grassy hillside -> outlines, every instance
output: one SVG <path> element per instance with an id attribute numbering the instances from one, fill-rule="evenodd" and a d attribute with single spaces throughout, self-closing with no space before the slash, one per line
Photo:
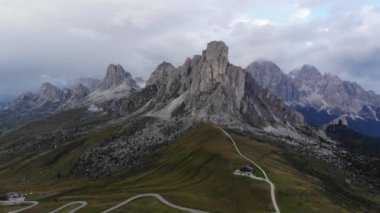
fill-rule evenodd
<path id="1" fill-rule="evenodd" d="M 380 202 L 380 196 L 374 196 L 366 191 L 359 189 L 354 191 L 349 189 L 345 182 L 345 178 L 342 171 L 325 163 L 322 161 L 299 155 L 299 154 L 287 149 L 286 146 L 275 147 L 268 143 L 257 143 L 255 139 L 235 133 L 233 136 L 238 143 L 240 148 L 244 150 L 243 153 L 263 166 L 272 181 L 276 184 L 277 190 L 277 198 L 282 212 L 298 212 L 301 210 L 311 212 L 376 212 L 380 210 L 377 206 Z"/>
<path id="2" fill-rule="evenodd" d="M 167 206 L 163 204 L 159 201 L 154 198 L 141 198 L 127 205 L 125 205 L 118 209 L 112 212 L 115 212 L 113 213 L 131 212 L 146 213 L 150 213 L 154 210 L 155 212 L 166 213 L 185 213 L 184 211 L 178 210 Z"/>
<path id="3" fill-rule="evenodd" d="M 16 163 L 2 166 L 0 170 L 0 191 L 10 191 L 19 190 L 33 193 L 28 199 L 41 201 L 39 205 L 34 208 L 30 212 L 44 212 L 58 207 L 69 201 L 86 200 L 89 204 L 79 212 L 98 212 L 106 209 L 134 195 L 142 193 L 158 193 L 174 204 L 187 207 L 213 212 L 270 212 L 272 208 L 269 191 L 269 187 L 266 183 L 232 175 L 233 170 L 246 163 L 235 151 L 227 137 L 219 130 L 209 125 L 204 125 L 190 131 L 182 137 L 159 149 L 155 153 L 148 157 L 144 168 L 114 177 L 97 180 L 92 180 L 70 175 L 66 177 L 67 171 L 72 164 L 78 157 L 81 151 L 85 150 L 98 140 L 111 134 L 115 130 L 109 129 L 86 137 L 68 144 L 64 149 L 47 151 L 27 158 L 18 159 Z M 333 190 L 320 179 L 313 176 L 300 166 L 295 154 L 267 143 L 260 142 L 246 136 L 232 133 L 241 151 L 246 155 L 255 160 L 265 169 L 277 188 L 277 199 L 282 212 L 341 212 L 364 211 L 365 206 L 349 205 L 351 197 L 345 197 Z M 162 205 L 157 201 L 150 198 L 145 198 L 134 202 L 119 211 L 138 210 L 144 212 L 177 212 Z M 318 169 L 331 169 L 326 165 L 313 160 Z M 339 172 L 334 172 L 330 178 L 339 180 Z M 379 197 L 373 197 L 371 202 L 380 204 Z M 51 164 L 45 165 L 48 159 L 54 159 Z M 56 175 L 59 171 L 63 174 L 59 179 Z M 364 194 L 361 198 L 368 196 Z"/>

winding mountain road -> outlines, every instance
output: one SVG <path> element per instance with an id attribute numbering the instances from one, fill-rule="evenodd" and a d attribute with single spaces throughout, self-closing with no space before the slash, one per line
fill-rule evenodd
<path id="1" fill-rule="evenodd" d="M 157 199 L 164 204 L 169 207 L 184 211 L 191 213 L 209 213 L 207 212 L 198 210 L 179 206 L 171 203 L 165 199 L 159 194 L 153 193 L 149 193 L 145 194 L 140 194 L 130 198 L 120 203 L 115 206 L 104 211 L 101 213 L 107 213 L 112 211 L 122 206 L 141 198 L 146 197 L 152 197 Z M 79 204 L 81 205 L 69 211 L 68 213 L 74 213 L 88 204 L 86 201 L 75 201 L 66 204 L 48 213 L 56 213 L 72 205 Z M 9 201 L 0 201 L 0 203 L 2 203 L 6 205 L 27 204 L 32 204 L 28 206 L 14 211 L 8 212 L 9 213 L 18 213 L 24 211 L 33 207 L 39 204 L 37 201 L 26 201 L 17 203 Z"/>
<path id="2" fill-rule="evenodd" d="M 113 207 L 102 212 L 103 213 L 107 213 L 112 211 L 137 199 L 139 199 L 145 197 L 153 197 L 157 199 L 164 204 L 170 207 L 180 210 L 192 213 L 208 213 L 206 212 L 194 209 L 178 206 L 169 202 L 160 195 L 155 193 L 148 193 L 146 194 L 140 194 L 130 198 L 124 201 Z"/>
<path id="3" fill-rule="evenodd" d="M 64 209 L 69 206 L 77 204 L 79 204 L 81 205 L 69 211 L 68 213 L 74 213 L 78 210 L 82 208 L 87 205 L 87 202 L 85 201 L 74 201 L 76 202 L 71 202 L 64 205 L 48 213 L 55 213 L 60 211 Z"/>
<path id="4" fill-rule="evenodd" d="M 25 201 L 21 202 L 7 201 L 0 201 L 1 204 L 3 204 L 11 206 L 11 205 L 30 204 L 30 205 L 20 209 L 8 212 L 9 213 L 18 213 L 29 209 L 39 204 L 39 202 L 37 201 Z"/>
<path id="5" fill-rule="evenodd" d="M 223 128 L 216 126 L 219 129 L 229 138 L 238 154 L 243 158 L 248 161 L 255 165 L 263 174 L 264 176 L 264 178 L 258 178 L 260 177 L 254 178 L 252 179 L 254 179 L 267 182 L 270 186 L 270 190 L 271 198 L 273 206 L 275 209 L 275 213 L 280 213 L 280 210 L 276 201 L 275 192 L 275 186 L 269 179 L 265 171 L 256 163 L 252 160 L 247 157 L 241 153 L 236 144 L 236 143 L 230 134 L 223 129 Z"/>

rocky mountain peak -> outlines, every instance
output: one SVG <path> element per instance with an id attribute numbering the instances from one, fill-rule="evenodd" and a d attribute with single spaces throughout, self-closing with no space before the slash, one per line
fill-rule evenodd
<path id="1" fill-rule="evenodd" d="M 119 99 L 124 98 L 130 95 L 130 93 L 138 89 L 139 89 L 138 85 L 130 73 L 125 71 L 123 67 L 119 64 L 115 65 L 116 64 L 110 64 L 107 69 L 106 75 L 98 88 L 90 94 L 86 100 L 86 103 L 96 103 L 105 102 L 111 100 L 115 100 Z"/>
<path id="2" fill-rule="evenodd" d="M 308 64 L 304 65 L 303 65 L 297 74 L 297 78 L 307 80 L 311 80 L 320 79 L 322 78 L 322 74 L 321 73 L 316 67 L 312 65 L 306 65 Z"/>
<path id="3" fill-rule="evenodd" d="M 110 64 L 107 69 L 106 75 L 101 84 L 99 87 L 100 89 L 105 90 L 113 88 L 118 86 L 124 82 L 129 86 L 133 87 L 137 86 L 135 81 L 130 73 L 125 71 L 123 67 L 119 64 L 115 65 L 116 64 Z"/>
<path id="4" fill-rule="evenodd" d="M 229 61 L 228 60 L 228 48 L 226 44 L 222 41 L 213 41 L 209 43 L 208 42 L 207 48 L 204 52 L 203 55 L 204 59 L 209 63 L 210 67 L 211 75 L 213 79 L 217 79 L 220 75 L 224 75 L 226 73 L 226 69 Z"/>
<path id="5" fill-rule="evenodd" d="M 58 88 L 57 87 L 53 85 L 49 82 L 45 82 L 43 83 L 42 83 L 39 89 L 39 91 L 47 90 L 52 89 Z"/>
<path id="6" fill-rule="evenodd" d="M 40 87 L 38 91 L 39 99 L 43 101 L 58 101 L 61 99 L 62 95 L 62 90 L 48 82 L 44 82 Z"/>
<path id="7" fill-rule="evenodd" d="M 194 75 L 194 80 L 197 84 L 192 84 L 192 91 L 198 90 L 198 87 L 201 92 L 209 91 L 213 88 L 215 83 L 228 83 L 229 81 L 227 74 L 228 62 L 228 48 L 224 42 L 220 41 L 213 41 L 208 44 L 206 50 L 203 51 L 202 56 L 195 56 L 191 59 L 188 59 L 183 66 L 188 68 L 188 75 L 192 69 L 191 75 Z M 193 66 L 197 66 L 195 70 Z"/>
<path id="8" fill-rule="evenodd" d="M 274 76 L 285 76 L 285 75 L 282 71 L 276 64 L 271 61 L 265 60 L 259 60 L 253 62 L 248 66 L 246 70 L 253 76 L 256 80 L 267 81 Z"/>
<path id="9" fill-rule="evenodd" d="M 279 66 L 272 61 L 265 59 L 260 59 L 251 63 L 249 66 L 254 67 L 256 67 L 256 69 L 263 68 L 267 69 L 269 71 L 274 71 L 280 73 L 282 73 L 282 71 Z M 271 68 L 273 69 L 270 69 Z"/>
<path id="10" fill-rule="evenodd" d="M 292 102 L 293 101 L 298 100 L 299 96 L 300 96 L 299 92 L 295 86 L 292 78 L 286 75 L 276 64 L 271 61 L 265 60 L 259 60 L 250 64 L 245 70 L 252 75 L 252 76 L 260 85 L 269 89 L 277 95 L 278 95 L 284 100 L 288 102 Z"/>
<path id="11" fill-rule="evenodd" d="M 309 65 L 305 65 L 292 71 L 287 75 L 281 71 L 278 67 L 270 62 L 264 61 L 256 61 L 249 65 L 246 70 L 251 74 L 260 85 L 267 88 L 272 92 L 282 98 L 286 104 L 303 113 L 307 121 L 313 125 L 322 125 L 327 124 L 336 118 L 347 117 L 350 122 L 350 127 L 359 132 L 370 135 L 379 136 L 380 110 L 380 96 L 372 91 L 367 91 L 358 84 L 354 82 L 344 81 L 335 75 L 327 73 L 322 74 L 315 66 Z"/>
<path id="12" fill-rule="evenodd" d="M 74 102 L 82 100 L 88 95 L 90 94 L 90 91 L 85 85 L 81 84 L 77 84 L 71 91 L 71 101 L 75 101 Z"/>
<path id="13" fill-rule="evenodd" d="M 224 42 L 213 41 L 209 43 L 201 56 L 195 55 L 192 59 L 188 58 L 182 66 L 175 68 L 171 64 L 165 63 L 160 64 L 152 74 L 148 82 L 148 88 L 152 85 L 157 91 L 153 99 L 150 103 L 153 109 L 148 114 L 152 116 L 168 119 L 179 114 L 182 116 L 188 116 L 192 119 L 212 122 L 226 125 L 243 122 L 259 127 L 270 125 L 286 125 L 303 126 L 302 117 L 285 106 L 280 99 L 258 85 L 252 77 L 243 68 L 228 63 L 228 48 Z M 282 123 L 278 123 L 277 120 L 282 120 Z"/>
<path id="14" fill-rule="evenodd" d="M 149 85 L 166 82 L 173 71 L 175 71 L 175 67 L 171 64 L 165 61 L 160 64 L 159 64 L 155 70 L 151 75 L 148 80 L 146 84 Z"/>

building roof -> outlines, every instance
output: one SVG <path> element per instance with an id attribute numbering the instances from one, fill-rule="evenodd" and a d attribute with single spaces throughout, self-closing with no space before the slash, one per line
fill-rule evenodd
<path id="1" fill-rule="evenodd" d="M 240 169 L 240 171 L 252 172 L 255 170 L 249 165 L 244 165 L 246 166 L 242 166 Z"/>

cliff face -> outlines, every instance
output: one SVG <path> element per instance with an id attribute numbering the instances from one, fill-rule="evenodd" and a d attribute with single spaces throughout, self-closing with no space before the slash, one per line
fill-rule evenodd
<path id="1" fill-rule="evenodd" d="M 110 64 L 107 69 L 106 75 L 100 84 L 98 88 L 89 95 L 85 102 L 87 104 L 91 104 L 95 103 L 96 104 L 103 103 L 109 101 L 116 100 L 128 97 L 128 96 L 139 88 L 132 76 L 129 72 L 125 71 L 123 67 L 119 65 Z"/>
<path id="2" fill-rule="evenodd" d="M 295 109 L 304 115 L 309 124 L 314 125 L 323 125 L 328 123 L 337 118 L 343 118 L 348 121 L 348 126 L 361 133 L 373 136 L 380 137 L 380 117 L 378 112 L 380 111 L 380 96 L 371 91 L 364 90 L 361 86 L 354 82 L 344 81 L 338 77 L 330 74 L 323 74 L 315 67 L 311 65 L 304 65 L 286 75 L 275 63 L 268 61 L 260 60 L 250 64 L 246 69 L 262 87 L 268 88 L 269 90 L 283 99 L 287 105 Z"/>
<path id="3" fill-rule="evenodd" d="M 253 77 L 258 83 L 260 85 L 271 90 L 275 94 L 281 97 L 286 102 L 291 102 L 298 101 L 300 97 L 300 93 L 298 89 L 294 83 L 292 78 L 283 73 L 281 69 L 273 62 L 264 60 L 259 60 L 261 61 L 256 61 L 250 64 L 246 69 Z"/>
<path id="4" fill-rule="evenodd" d="M 100 90 L 105 90 L 114 88 L 124 83 L 125 83 L 131 87 L 135 87 L 137 86 L 132 76 L 129 72 L 126 72 L 122 66 L 118 64 L 119 65 L 117 65 L 112 64 L 108 66 L 105 78 L 104 78 L 99 87 Z"/>
<path id="5" fill-rule="evenodd" d="M 157 67 L 147 82 L 147 86 L 154 85 L 158 88 L 157 98 L 153 101 L 157 104 L 150 114 L 169 118 L 175 115 L 179 108 L 184 113 L 199 120 L 207 120 L 222 124 L 244 122 L 257 127 L 261 127 L 269 125 L 281 125 L 304 126 L 302 116 L 289 108 L 278 98 L 257 84 L 250 74 L 241 68 L 233 65 L 228 62 L 228 48 L 222 41 L 215 41 L 208 44 L 206 50 L 200 55 L 196 55 L 191 59 L 187 59 L 183 65 L 177 68 L 165 62 Z"/>

